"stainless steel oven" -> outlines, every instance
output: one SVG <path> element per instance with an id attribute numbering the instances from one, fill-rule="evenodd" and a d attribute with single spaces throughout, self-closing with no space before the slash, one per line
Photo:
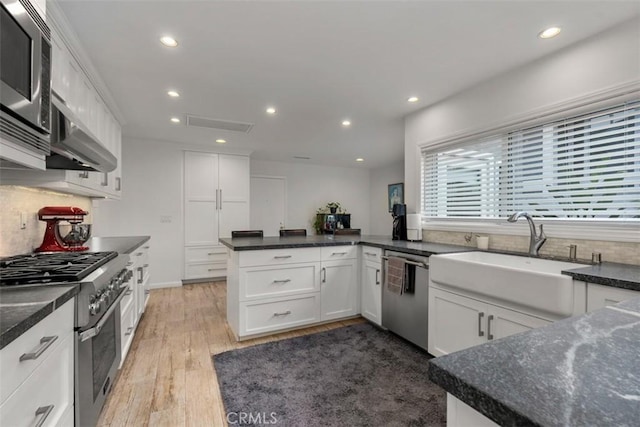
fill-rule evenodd
<path id="1" fill-rule="evenodd" d="M 121 353 L 121 324 L 120 301 L 124 296 L 126 289 L 122 289 L 117 298 L 95 325 L 79 330 L 77 335 L 76 362 L 76 395 L 75 399 L 76 411 L 76 425 L 83 426 L 92 426 L 96 424 L 101 410 L 113 384 L 120 363 Z"/>
<path id="2" fill-rule="evenodd" d="M 0 94 L 0 129 L 4 138 L 17 144 L 48 154 L 49 150 L 50 119 L 51 41 L 49 28 L 28 0 L 0 0 L 0 72 L 1 79 Z"/>

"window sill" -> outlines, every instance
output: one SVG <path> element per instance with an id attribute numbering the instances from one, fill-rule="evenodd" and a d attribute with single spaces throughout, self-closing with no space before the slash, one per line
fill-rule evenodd
<path id="1" fill-rule="evenodd" d="M 610 241 L 640 243 L 640 221 L 615 222 L 579 221 L 539 219 L 534 219 L 537 228 L 541 223 L 548 238 L 564 238 L 588 240 Z M 516 223 L 508 223 L 506 218 L 497 220 L 481 219 L 476 220 L 468 219 L 463 220 L 445 219 L 423 219 L 422 224 L 424 229 L 437 231 L 470 232 L 488 234 L 515 235 L 530 236 L 527 220 L 521 219 Z"/>

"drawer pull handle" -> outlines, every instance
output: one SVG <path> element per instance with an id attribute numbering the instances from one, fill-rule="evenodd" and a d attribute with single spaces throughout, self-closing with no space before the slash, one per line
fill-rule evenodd
<path id="1" fill-rule="evenodd" d="M 289 309 L 288 311 L 279 313 L 274 313 L 274 317 L 285 316 L 291 314 L 291 312 Z"/>
<path id="2" fill-rule="evenodd" d="M 290 255 L 285 255 L 281 256 L 274 256 L 274 259 L 287 259 L 293 257 Z"/>
<path id="3" fill-rule="evenodd" d="M 127 336 L 131 335 L 134 329 L 134 327 L 128 327 L 126 333 L 125 331 L 125 336 Z"/>
<path id="4" fill-rule="evenodd" d="M 376 253 L 369 252 L 365 252 L 365 255 L 372 256 L 376 256 Z"/>
<path id="5" fill-rule="evenodd" d="M 380 285 L 380 269 L 376 269 L 376 283 L 374 284 L 379 285 Z"/>
<path id="6" fill-rule="evenodd" d="M 133 292 L 133 290 L 132 289 L 128 289 L 125 293 L 125 296 L 131 295 Z"/>
<path id="7" fill-rule="evenodd" d="M 332 256 L 335 255 L 345 255 L 348 253 L 346 252 L 334 252 L 333 251 Z"/>
<path id="8" fill-rule="evenodd" d="M 128 267 L 134 264 L 131 260 L 130 262 L 129 262 L 125 265 Z"/>
<path id="9" fill-rule="evenodd" d="M 142 256 L 143 254 L 143 252 L 139 252 L 134 255 L 136 256 Z"/>
<path id="10" fill-rule="evenodd" d="M 144 246 L 143 249 L 148 249 L 151 247 L 149 246 Z"/>
<path id="11" fill-rule="evenodd" d="M 484 336 L 484 331 L 482 331 L 482 320 L 484 316 L 484 312 L 479 312 L 478 315 L 478 336 L 480 336 L 480 337 Z"/>
<path id="12" fill-rule="evenodd" d="M 211 256 L 217 254 L 215 252 L 211 252 L 207 254 L 207 255 Z"/>
<path id="13" fill-rule="evenodd" d="M 326 283 L 326 268 L 323 267 L 321 270 L 322 277 L 321 281 L 322 283 Z"/>
<path id="14" fill-rule="evenodd" d="M 279 284 L 283 284 L 287 283 L 291 281 L 291 279 L 286 279 L 282 280 L 274 280 L 273 283 Z"/>
<path id="15" fill-rule="evenodd" d="M 40 407 L 38 408 L 35 413 L 36 417 L 38 417 L 42 416 L 35 425 L 35 427 L 41 427 L 44 423 L 47 418 L 53 410 L 55 406 L 54 404 L 46 406 Z"/>
<path id="16" fill-rule="evenodd" d="M 493 340 L 494 337 L 491 332 L 491 323 L 494 318 L 494 316 L 493 315 L 489 315 L 487 324 L 488 328 L 487 330 L 488 340 Z"/>
<path id="17" fill-rule="evenodd" d="M 34 351 L 30 353 L 25 353 L 20 356 L 20 362 L 27 360 L 34 360 L 41 356 L 58 338 L 58 336 L 47 336 L 41 338 L 39 347 Z"/>
<path id="18" fill-rule="evenodd" d="M 215 271 L 215 269 L 214 268 L 210 268 L 206 271 Z"/>

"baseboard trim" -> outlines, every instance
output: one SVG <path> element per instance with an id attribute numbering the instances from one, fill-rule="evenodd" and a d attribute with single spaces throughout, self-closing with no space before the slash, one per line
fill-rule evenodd
<path id="1" fill-rule="evenodd" d="M 148 285 L 148 288 L 151 289 L 172 288 L 170 287 L 181 287 L 182 285 L 183 284 L 179 281 L 173 281 L 171 282 L 166 282 L 152 283 Z"/>

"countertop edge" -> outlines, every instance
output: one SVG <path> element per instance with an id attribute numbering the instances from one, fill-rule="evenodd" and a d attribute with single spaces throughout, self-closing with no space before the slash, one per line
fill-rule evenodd
<path id="1" fill-rule="evenodd" d="M 17 323 L 9 329 L 3 332 L 0 336 L 0 350 L 2 349 L 20 337 L 32 327 L 51 314 L 67 302 L 76 296 L 79 292 L 79 285 L 75 285 L 62 295 L 47 303 L 42 303 L 44 305 L 29 315 L 23 320 Z M 4 308 L 6 309 L 10 309 L 10 305 Z"/>
<path id="2" fill-rule="evenodd" d="M 595 276 L 587 273 L 581 273 L 568 271 L 564 271 L 561 273 L 571 277 L 576 280 L 582 281 L 595 284 L 599 284 L 605 286 L 613 287 L 635 291 L 640 291 L 640 282 L 636 282 L 610 277 Z"/>

